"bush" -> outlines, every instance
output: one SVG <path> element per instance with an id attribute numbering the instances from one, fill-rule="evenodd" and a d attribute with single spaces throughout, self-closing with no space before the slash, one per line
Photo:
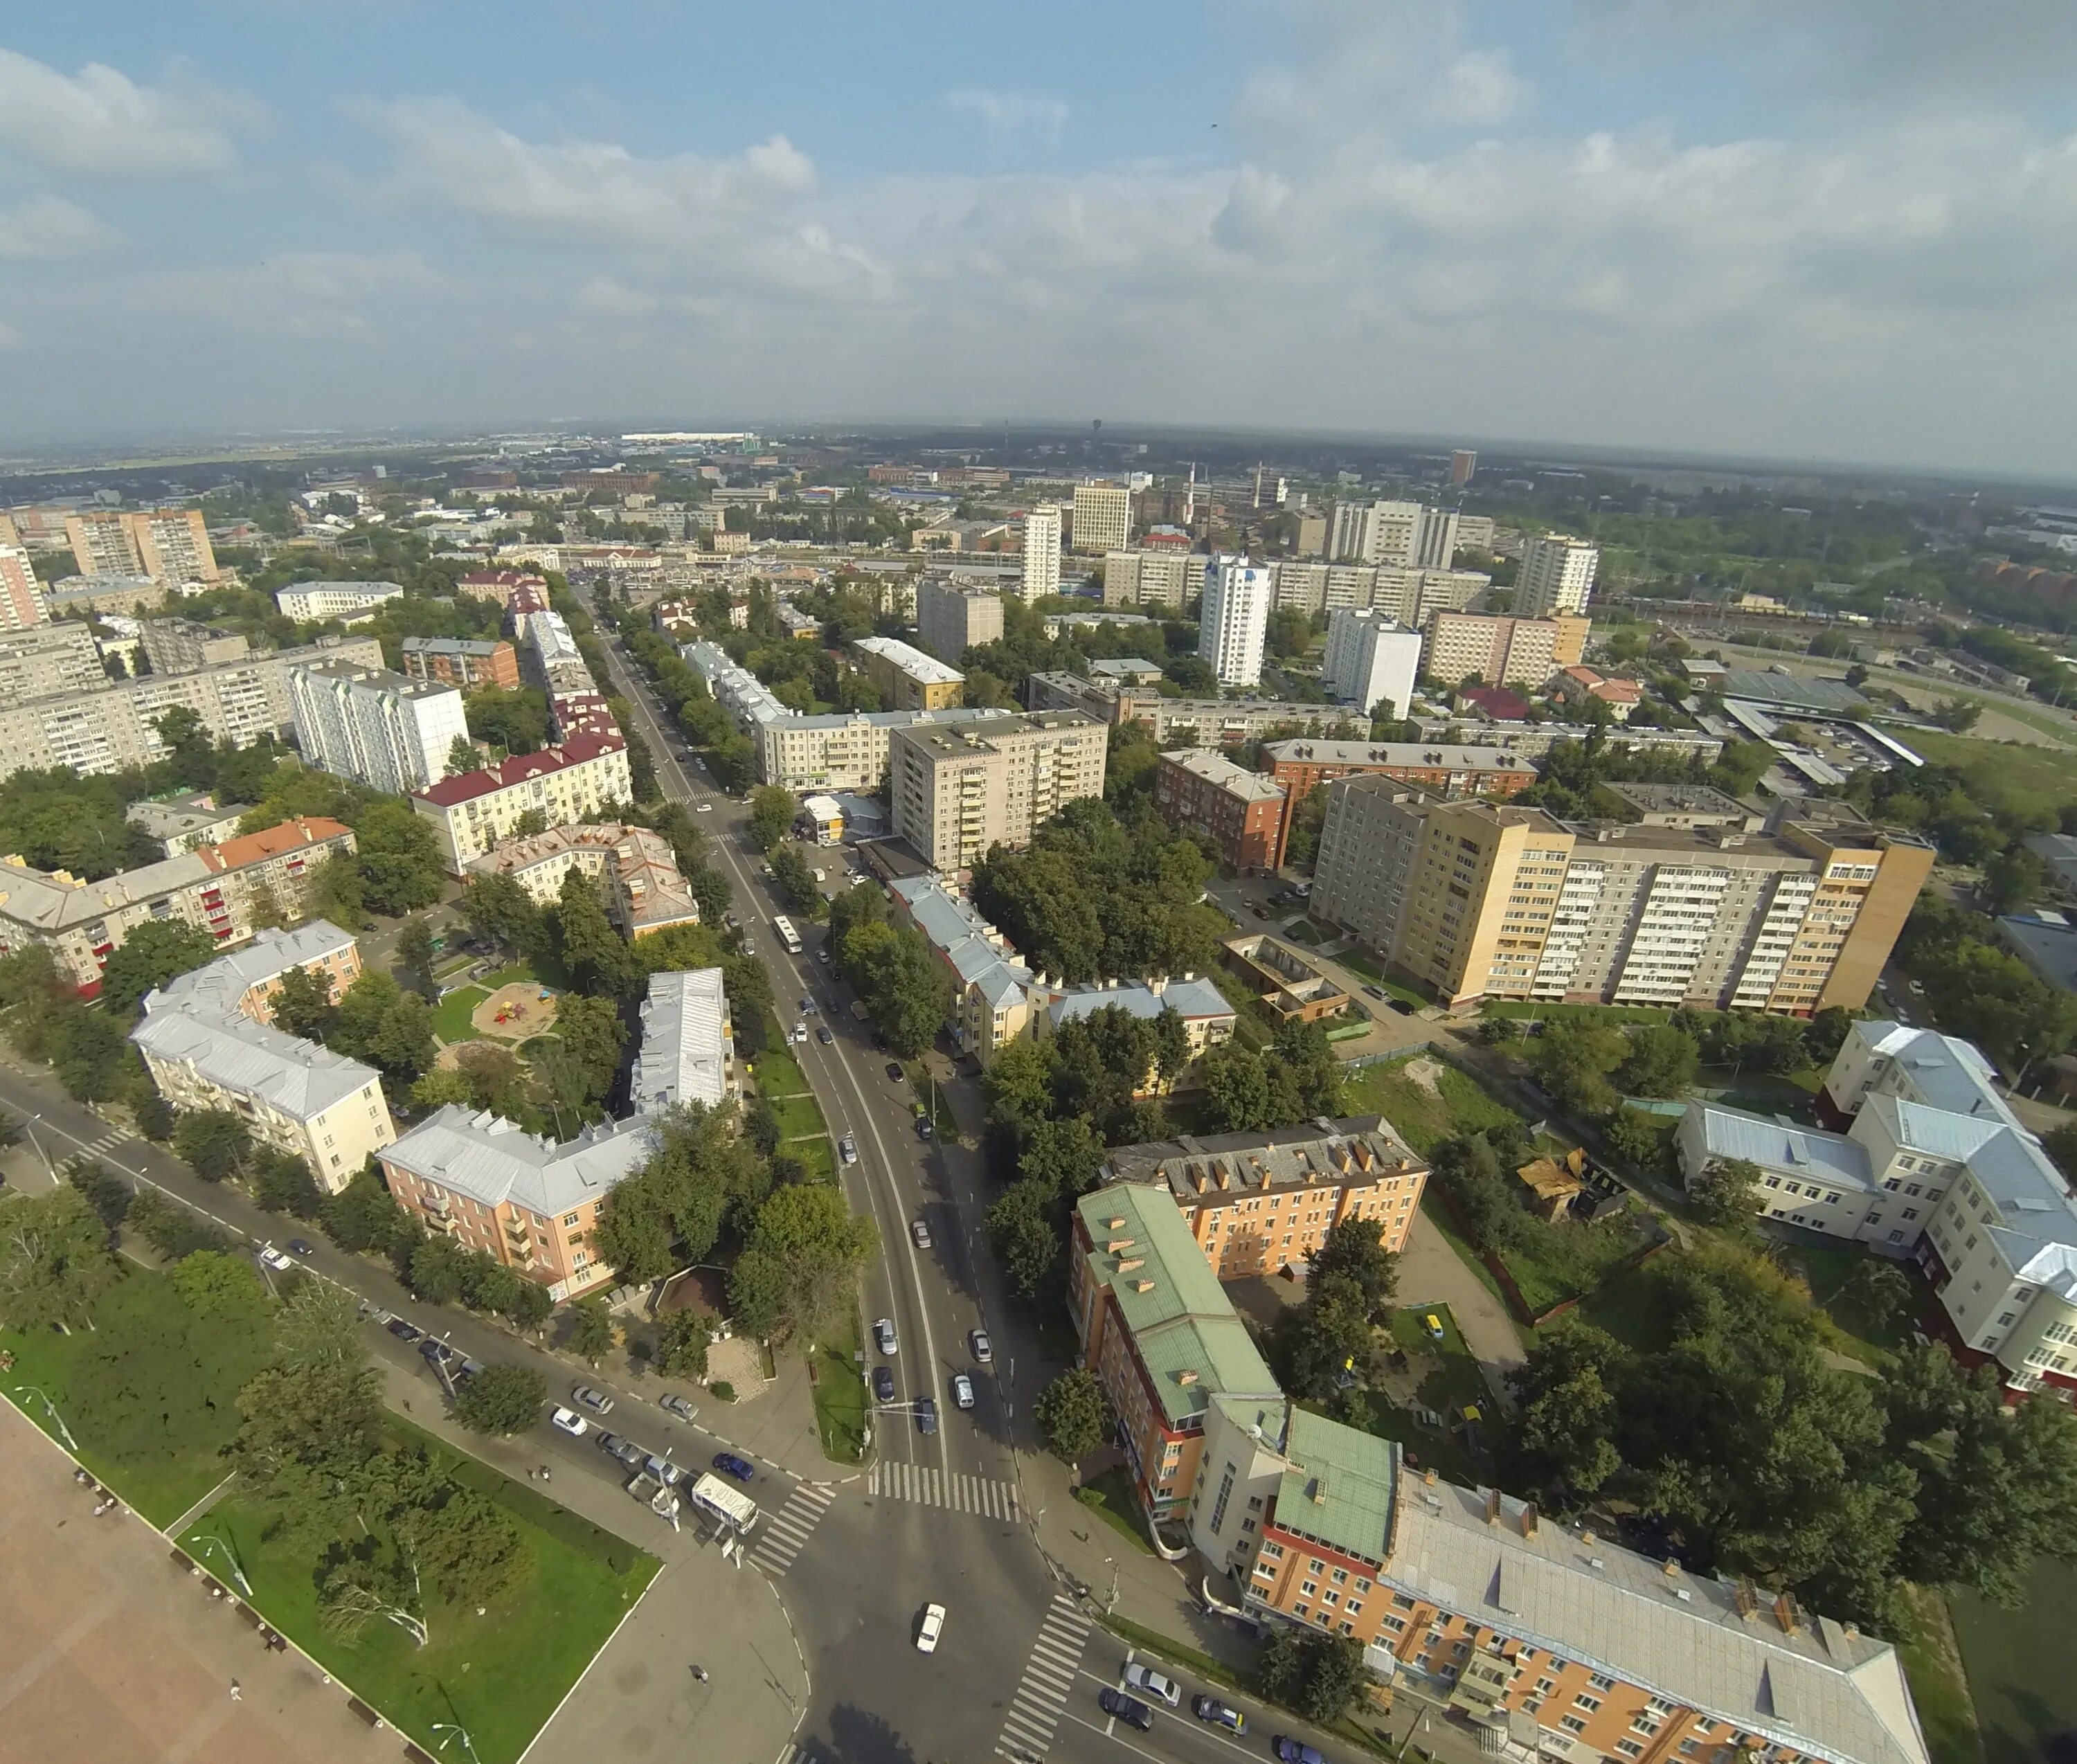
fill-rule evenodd
<path id="1" fill-rule="evenodd" d="M 734 1402 L 736 1399 L 736 1393 L 731 1383 L 723 1380 L 716 1382 L 708 1387 L 711 1394 L 718 1400 L 726 1402 Z"/>
<path id="2" fill-rule="evenodd" d="M 544 1379 L 537 1371 L 514 1365 L 492 1364 L 468 1379 L 457 1392 L 455 1406 L 456 1416 L 464 1426 L 477 1433 L 507 1437 L 529 1430 L 537 1425 L 547 1393 Z"/>

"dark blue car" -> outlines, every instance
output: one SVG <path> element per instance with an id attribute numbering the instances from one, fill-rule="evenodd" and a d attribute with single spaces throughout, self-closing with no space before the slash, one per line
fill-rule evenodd
<path id="1" fill-rule="evenodd" d="M 712 1461 L 712 1467 L 716 1471 L 746 1483 L 754 1479 L 754 1467 L 743 1458 L 726 1452 L 716 1454 Z"/>

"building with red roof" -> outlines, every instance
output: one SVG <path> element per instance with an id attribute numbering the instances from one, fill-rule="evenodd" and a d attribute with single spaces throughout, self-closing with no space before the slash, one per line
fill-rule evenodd
<path id="1" fill-rule="evenodd" d="M 609 734 L 579 734 L 547 749 L 438 781 L 411 797 L 414 810 L 432 824 L 442 842 L 447 872 L 460 877 L 471 861 L 515 834 L 522 816 L 537 810 L 548 827 L 579 822 L 602 810 L 633 801 L 626 743 L 617 730 Z"/>

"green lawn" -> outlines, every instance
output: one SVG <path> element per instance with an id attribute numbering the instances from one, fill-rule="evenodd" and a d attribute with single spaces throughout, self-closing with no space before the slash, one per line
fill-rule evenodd
<path id="1" fill-rule="evenodd" d="M 1641 1351 L 1657 1350 L 1667 1346 L 1669 1339 L 1666 1321 L 1649 1267 L 1627 1269 L 1584 1297 L 1571 1311 L 1539 1326 L 1539 1333 L 1564 1326 L 1568 1319 L 1576 1317 Z"/>
<path id="2" fill-rule="evenodd" d="M 810 1088 L 776 1022 L 768 1019 L 768 1047 L 750 1063 L 758 1092 L 769 1099 L 809 1095 Z"/>
<path id="3" fill-rule="evenodd" d="M 161 1528 L 181 1516 L 224 1477 L 221 1454 L 236 1431 L 239 1418 L 228 1398 L 261 1369 L 272 1350 L 270 1329 L 211 1329 L 200 1324 L 164 1276 L 133 1271 L 102 1296 L 91 1313 L 94 1329 L 69 1334 L 0 1333 L 0 1342 L 15 1354 L 15 1366 L 0 1381 L 10 1400 L 47 1433 L 65 1439 L 35 1391 L 46 1395 L 77 1442 L 77 1458 L 134 1509 Z"/>
<path id="4" fill-rule="evenodd" d="M 780 1148 L 781 1153 L 800 1161 L 805 1170 L 805 1180 L 816 1183 L 827 1183 L 835 1181 L 838 1167 L 835 1146 L 826 1134 L 818 1134 L 813 1137 L 785 1141 Z"/>
<path id="5" fill-rule="evenodd" d="M 443 1043 L 452 1045 L 475 1038 L 476 1032 L 470 1019 L 474 1009 L 490 995 L 488 988 L 473 983 L 447 994 L 432 1008 L 431 1023 L 435 1035 Z"/>
<path id="6" fill-rule="evenodd" d="M 1360 1068 L 1344 1075 L 1343 1109 L 1348 1115 L 1383 1113 L 1414 1150 L 1425 1157 L 1437 1142 L 1454 1134 L 1521 1119 L 1516 1112 L 1490 1094 L 1468 1073 L 1432 1055 L 1417 1055 Z M 1406 1065 L 1415 1058 L 1434 1059 L 1441 1069 L 1434 1092 L 1405 1075 Z"/>
<path id="7" fill-rule="evenodd" d="M 1467 1346 L 1447 1304 L 1413 1304 L 1394 1310 L 1388 1327 L 1395 1344 L 1417 1367 L 1432 1363 L 1434 1367 L 1423 1379 L 1417 1393 L 1421 1402 L 1442 1413 L 1469 1404 L 1490 1405 L 1491 1395 L 1482 1369 Z M 1443 1333 L 1438 1341 L 1426 1329 L 1426 1319 L 1432 1315 L 1442 1324 Z"/>
<path id="8" fill-rule="evenodd" d="M 2077 1674 L 2071 1670 L 2071 1636 L 2077 1633 L 2077 1567 L 2043 1561 L 2035 1569 L 2025 1607 L 2010 1612 L 1967 1596 L 1955 1597 L 1950 1606 L 1988 1764 L 2029 1764 L 2067 1757 L 2070 1734 L 2077 1729 Z"/>
<path id="9" fill-rule="evenodd" d="M 810 1361 L 814 1412 L 824 1457 L 835 1462 L 855 1464 L 862 1459 L 868 1404 L 864 1374 L 855 1357 L 861 1344 L 855 1317 L 850 1320 L 843 1339 L 817 1344 Z"/>
<path id="10" fill-rule="evenodd" d="M 778 1123 L 781 1141 L 825 1134 L 826 1125 L 822 1112 L 812 1095 L 786 1095 L 772 1101 L 772 1112 Z"/>
<path id="11" fill-rule="evenodd" d="M 1113 1531 L 1124 1536 L 1141 1554 L 1155 1554 L 1138 1514 L 1138 1505 L 1130 1479 L 1123 1470 L 1115 1467 L 1096 1478 L 1084 1483 L 1075 1492 L 1076 1500 L 1101 1517 Z"/>
<path id="12" fill-rule="evenodd" d="M 1481 1016 L 1545 1021 L 1566 1017 L 1591 1017 L 1609 1024 L 1662 1024 L 1670 1020 L 1671 1011 L 1662 1008 L 1609 1006 L 1586 1004 L 1568 1004 L 1535 1001 L 1488 1000 L 1481 1006 Z"/>
<path id="13" fill-rule="evenodd" d="M 1934 1764 L 1985 1764 L 1985 1754 L 1948 1609 L 1939 1594 L 1908 1587 L 1905 1595 L 1919 1632 L 1912 1640 L 1897 1643 L 1914 1703 Z"/>
<path id="14" fill-rule="evenodd" d="M 430 1614 L 431 1640 L 422 1650 L 394 1625 L 375 1624 L 351 1644 L 331 1634 L 318 1623 L 314 1578 L 317 1554 L 273 1532 L 264 1510 L 234 1497 L 219 1503 L 181 1541 L 207 1566 L 221 1573 L 219 1553 L 199 1555 L 198 1539 L 214 1536 L 233 1551 L 253 1588 L 255 1608 L 339 1680 L 429 1751 L 438 1745 L 432 1723 L 456 1722 L 467 1729 L 481 1764 L 505 1764 L 518 1758 L 655 1575 L 657 1561 L 629 1543 L 576 1518 L 472 1460 L 460 1461 L 465 1479 L 490 1494 L 521 1523 L 533 1570 L 516 1593 L 478 1618 L 472 1610 L 439 1608 Z"/>
<path id="15" fill-rule="evenodd" d="M 1813 1301 L 1835 1327 L 1835 1346 L 1869 1364 L 1880 1367 L 1908 1342 L 1916 1304 L 1902 1305 L 1888 1318 L 1871 1314 L 1849 1285 L 1856 1268 L 1870 1259 L 1867 1250 L 1796 1244 L 1783 1246 L 1780 1258 L 1792 1271 L 1800 1274 L 1809 1287 Z M 1923 1283 L 1913 1267 L 1892 1263 L 1911 1283 L 1915 1297 L 1923 1297 Z"/>
<path id="16" fill-rule="evenodd" d="M 2027 744 L 2007 744 L 1970 737 L 1914 730 L 1901 731 L 1899 738 L 1931 761 L 1962 772 L 1970 781 L 1972 794 L 1985 804 L 1999 803 L 2016 810 L 2042 810 L 2052 814 L 2063 804 L 2077 799 L 2077 751 Z M 2067 739 L 2067 730 L 2057 730 Z"/>

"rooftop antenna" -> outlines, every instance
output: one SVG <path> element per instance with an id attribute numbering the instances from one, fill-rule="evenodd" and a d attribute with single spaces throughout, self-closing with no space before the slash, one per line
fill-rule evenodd
<path id="1" fill-rule="evenodd" d="M 1191 464 L 1184 522 L 1186 530 L 1193 526 L 1196 508 L 1197 484 L 1197 464 L 1193 460 Z"/>

